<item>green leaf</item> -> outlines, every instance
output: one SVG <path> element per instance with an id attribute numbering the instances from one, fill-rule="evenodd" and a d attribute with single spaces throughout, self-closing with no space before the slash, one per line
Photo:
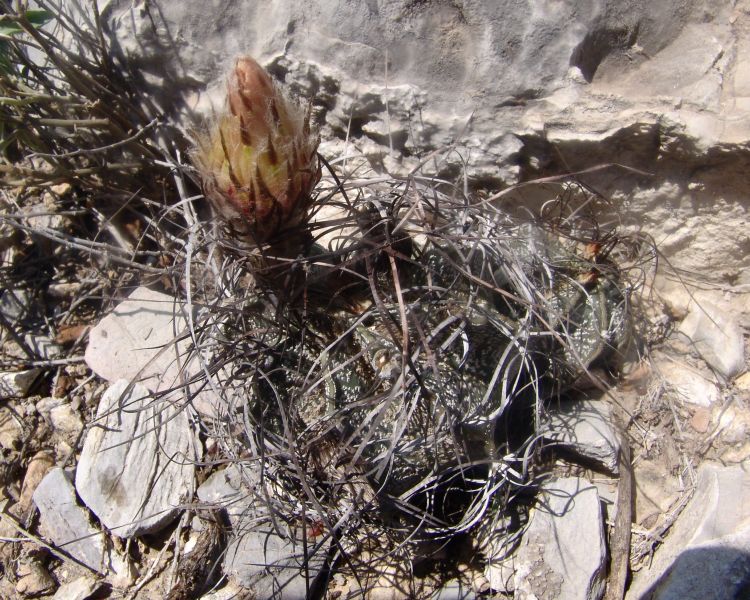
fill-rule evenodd
<path id="1" fill-rule="evenodd" d="M 50 11 L 44 10 L 27 10 L 25 16 L 36 29 L 44 25 L 53 19 L 54 14 Z"/>
<path id="2" fill-rule="evenodd" d="M 52 12 L 45 10 L 27 10 L 24 17 L 36 28 L 40 28 L 51 20 L 54 16 Z M 0 35 L 11 36 L 23 32 L 23 30 L 17 22 L 8 20 L 0 21 Z"/>
<path id="3" fill-rule="evenodd" d="M 0 35 L 9 36 L 20 33 L 24 30 L 14 22 L 6 22 L 0 24 Z"/>

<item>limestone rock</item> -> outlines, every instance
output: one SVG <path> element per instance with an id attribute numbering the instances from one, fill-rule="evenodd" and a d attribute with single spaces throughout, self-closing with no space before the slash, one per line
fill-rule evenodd
<path id="1" fill-rule="evenodd" d="M 16 574 L 18 578 L 16 585 L 16 591 L 24 597 L 35 597 L 48 594 L 54 589 L 56 583 L 46 568 L 38 560 L 33 560 L 28 563 L 20 565 Z"/>
<path id="2" fill-rule="evenodd" d="M 71 443 L 75 442 L 83 428 L 84 424 L 78 412 L 63 398 L 57 398 L 52 397 L 39 400 L 36 404 L 37 411 L 51 424 L 53 429 L 64 437 L 63 438 Z"/>
<path id="3" fill-rule="evenodd" d="M 0 409 L 0 447 L 4 449 L 20 449 L 21 442 L 23 434 L 23 430 L 21 424 L 20 418 L 15 413 L 6 406 Z"/>
<path id="4" fill-rule="evenodd" d="M 139 384 L 130 385 L 127 380 L 119 380 L 109 388 L 100 400 L 96 420 L 86 436 L 76 471 L 76 488 L 80 497 L 110 531 L 121 537 L 129 537 L 159 530 L 176 517 L 181 504 L 190 499 L 194 488 L 194 462 L 196 458 L 196 441 L 185 411 L 162 400 L 154 399 L 146 388 Z"/>
<path id="5" fill-rule="evenodd" d="M 746 368 L 744 356 L 744 344 L 742 332 L 732 317 L 711 303 L 703 301 L 699 303 L 691 303 L 688 314 L 679 326 L 679 333 L 687 339 L 709 365 L 717 371 L 724 379 L 730 379 L 741 372 Z"/>
<path id="6" fill-rule="evenodd" d="M 212 591 L 201 596 L 199 600 L 253 600 L 254 596 L 246 590 L 244 590 L 239 586 L 231 582 L 229 582 L 221 588 Z"/>
<path id="7" fill-rule="evenodd" d="M 52 600 L 89 600 L 103 586 L 102 582 L 94 580 L 92 577 L 84 576 L 64 584 L 59 587 Z"/>
<path id="8" fill-rule="evenodd" d="M 28 370 L 8 372 L 0 372 L 0 399 L 16 397 L 25 397 L 34 382 L 41 372 L 39 368 L 26 369 Z"/>
<path id="9" fill-rule="evenodd" d="M 438 170 L 453 174 L 465 167 L 469 179 L 501 188 L 544 174 L 570 172 L 614 162 L 657 175 L 646 182 L 641 174 L 612 169 L 589 175 L 623 215 L 660 241 L 660 250 L 675 265 L 718 282 L 741 286 L 750 284 L 750 255 L 747 251 L 746 143 L 750 135 L 746 30 L 750 12 L 726 0 L 667 0 L 657 3 L 603 0 L 593 8 L 573 2 L 525 2 L 474 0 L 457 4 L 445 0 L 415 3 L 408 0 L 356 3 L 333 0 L 275 4 L 271 10 L 260 4 L 233 3 L 218 10 L 200 0 L 164 4 L 155 12 L 144 2 L 112 0 L 103 12 L 111 37 L 146 82 L 144 92 L 187 130 L 223 101 L 225 76 L 237 54 L 252 54 L 295 94 L 312 100 L 315 118 L 328 145 L 320 148 L 329 159 L 362 153 L 375 168 L 405 175 L 405 164 L 458 141 L 464 151 L 437 158 Z"/>
<path id="10" fill-rule="evenodd" d="M 745 598 L 750 588 L 750 478 L 747 471 L 747 464 L 728 467 L 707 463 L 700 467 L 694 495 L 676 522 L 662 546 L 658 548 L 650 568 L 638 572 L 626 596 L 627 600 L 650 598 L 654 600 L 681 600 L 687 598 L 700 598 L 704 600 L 718 600 L 728 598 Z"/>
<path id="11" fill-rule="evenodd" d="M 557 479 L 546 483 L 541 490 L 537 505 L 531 515 L 529 525 L 515 557 L 515 599 L 520 600 L 550 600 L 565 599 L 598 600 L 604 592 L 606 564 L 606 550 L 601 508 L 596 488 L 586 480 L 574 477 Z"/>
<path id="12" fill-rule="evenodd" d="M 69 403 L 64 403 L 50 410 L 50 420 L 54 429 L 64 435 L 68 439 L 73 441 L 76 439 L 83 428 L 83 422 L 80 416 L 72 407 Z"/>
<path id="13" fill-rule="evenodd" d="M 304 598 L 307 581 L 310 585 L 321 571 L 326 561 L 326 550 L 322 548 L 313 553 L 316 544 L 313 539 L 308 540 L 309 559 L 305 561 L 302 541 L 291 538 L 283 538 L 269 525 L 264 517 L 263 500 L 252 491 L 260 481 L 260 474 L 254 463 L 244 464 L 231 464 L 227 468 L 212 474 L 197 490 L 197 496 L 204 504 L 215 504 L 226 509 L 233 531 L 224 559 L 224 573 L 235 583 L 243 587 L 252 588 L 261 598 L 271 598 L 280 593 L 282 598 Z"/>
<path id="14" fill-rule="evenodd" d="M 60 347 L 48 337 L 44 335 L 28 334 L 24 337 L 24 341 L 29 349 L 32 351 L 39 360 L 51 360 L 59 356 L 60 352 Z"/>
<path id="15" fill-rule="evenodd" d="M 611 424 L 610 409 L 609 404 L 605 401 L 576 400 L 551 407 L 548 414 L 549 419 L 544 435 L 547 440 L 580 456 L 596 463 L 611 473 L 617 473 L 620 444 L 616 433 Z"/>
<path id="16" fill-rule="evenodd" d="M 244 531 L 236 526 L 233 539 L 229 543 L 224 561 L 224 572 L 234 581 L 242 587 L 252 588 L 259 598 L 305 598 L 308 590 L 321 572 L 326 562 L 326 549 L 317 547 L 312 539 L 308 540 L 307 557 L 305 553 L 302 541 L 288 537 L 281 537 L 270 524 L 260 525 L 248 519 L 247 524 L 248 530 Z"/>
<path id="17" fill-rule="evenodd" d="M 467 585 L 457 578 L 449 581 L 433 593 L 430 600 L 475 600 L 477 597 L 476 593 Z"/>
<path id="18" fill-rule="evenodd" d="M 235 463 L 211 475 L 197 490 L 197 496 L 204 504 L 215 504 L 226 509 L 233 531 L 224 559 L 223 569 L 233 582 L 243 587 L 252 588 L 259 597 L 273 597 L 279 593 L 280 597 L 305 598 L 307 581 L 310 585 L 321 571 L 326 561 L 326 550 L 322 547 L 313 553 L 316 544 L 312 538 L 308 540 L 309 559 L 305 560 L 302 541 L 287 537 L 281 537 L 264 516 L 263 500 L 252 491 L 260 481 L 260 474 L 256 463 L 239 464 Z"/>
<path id="19" fill-rule="evenodd" d="M 212 474 L 199 486 L 196 492 L 197 497 L 202 503 L 215 505 L 225 510 L 232 526 L 239 526 L 253 504 L 253 500 L 251 488 L 260 481 L 259 469 L 253 469 L 254 464 L 246 465 L 231 464 L 226 468 Z"/>
<path id="20" fill-rule="evenodd" d="M 719 388 L 715 377 L 709 372 L 703 372 L 699 369 L 695 369 L 684 363 L 683 359 L 656 360 L 655 370 L 663 377 L 679 400 L 704 407 L 711 407 L 719 398 Z"/>
<path id="21" fill-rule="evenodd" d="M 33 496 L 37 488 L 46 475 L 54 466 L 54 460 L 50 452 L 46 450 L 40 450 L 30 460 L 26 470 L 22 485 L 18 503 L 22 513 L 26 513 L 31 507 Z"/>
<path id="22" fill-rule="evenodd" d="M 512 557 L 502 560 L 496 560 L 491 556 L 489 556 L 487 565 L 485 571 L 485 575 L 489 583 L 490 588 L 496 592 L 506 594 L 512 594 L 514 589 L 514 577 L 515 571 Z"/>
<path id="23" fill-rule="evenodd" d="M 738 406 L 734 404 L 729 406 L 724 410 L 718 411 L 718 429 L 721 433 L 722 440 L 730 444 L 740 444 L 748 440 L 750 433 L 750 413 L 746 406 Z"/>
<path id="24" fill-rule="evenodd" d="M 121 379 L 136 380 L 152 392 L 186 388 L 195 409 L 214 415 L 216 402 L 215 395 L 208 389 L 196 394 L 186 382 L 203 370 L 196 354 L 189 353 L 190 339 L 187 333 L 188 322 L 180 304 L 171 296 L 142 287 L 138 287 L 108 315 L 101 320 L 89 333 L 89 341 L 85 354 L 86 362 L 95 373 L 111 382 Z"/>
<path id="25" fill-rule="evenodd" d="M 31 304 L 29 300 L 29 293 L 23 289 L 6 289 L 0 296 L 0 312 L 8 321 L 13 322 L 24 317 L 29 309 Z"/>
<path id="26" fill-rule="evenodd" d="M 43 533 L 59 547 L 64 548 L 67 553 L 99 573 L 106 573 L 110 565 L 108 547 L 103 533 L 92 526 L 86 510 L 78 504 L 71 476 L 60 468 L 54 468 L 48 472 L 33 494 L 33 500 L 40 512 L 40 525 Z"/>

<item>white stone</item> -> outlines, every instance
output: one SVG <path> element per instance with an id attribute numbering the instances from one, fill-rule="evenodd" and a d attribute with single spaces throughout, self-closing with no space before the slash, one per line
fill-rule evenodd
<path id="1" fill-rule="evenodd" d="M 190 386 L 187 382 L 194 376 L 203 372 L 197 354 L 189 352 L 191 342 L 188 333 L 188 321 L 181 305 L 171 296 L 139 286 L 126 299 L 119 304 L 90 331 L 85 359 L 90 368 L 98 375 L 111 382 L 121 379 L 137 381 L 153 392 L 184 388 L 190 397 L 192 406 L 200 412 L 211 415 L 216 414 L 217 399 L 209 386 L 196 394 L 197 385 Z"/>
<path id="2" fill-rule="evenodd" d="M 626 596 L 626 600 L 640 600 L 646 597 L 656 600 L 682 600 L 688 598 L 699 598 L 703 600 L 722 600 L 726 598 L 744 598 L 750 582 L 750 478 L 747 464 L 728 467 L 707 463 L 700 467 L 694 495 L 678 519 L 664 542 L 657 550 L 650 567 L 638 572 Z"/>
<path id="3" fill-rule="evenodd" d="M 87 600 L 94 595 L 97 590 L 102 587 L 102 582 L 98 581 L 86 576 L 83 576 L 60 586 L 53 597 L 53 600 Z"/>
<path id="4" fill-rule="evenodd" d="M 100 573 L 106 573 L 110 565 L 107 544 L 103 533 L 92 526 L 86 510 L 78 504 L 71 476 L 59 467 L 51 469 L 37 487 L 33 495 L 33 500 L 40 512 L 40 524 L 44 535 L 57 546 L 79 561 Z"/>
<path id="5" fill-rule="evenodd" d="M 29 334 L 24 337 L 24 341 L 30 350 L 32 350 L 36 356 L 38 360 L 50 360 L 59 356 L 60 352 L 60 347 L 46 336 Z"/>
<path id="6" fill-rule="evenodd" d="M 245 593 L 241 587 L 229 581 L 226 585 L 216 590 L 207 593 L 201 596 L 199 600 L 236 600 L 243 597 Z"/>
<path id="7" fill-rule="evenodd" d="M 54 429 L 69 438 L 76 438 L 83 428 L 83 422 L 78 412 L 73 409 L 69 403 L 65 403 L 50 410 L 49 415 L 50 420 Z"/>
<path id="8" fill-rule="evenodd" d="M 25 397 L 35 380 L 42 371 L 38 368 L 27 369 L 27 370 L 8 372 L 0 372 L 0 399 L 19 397 Z"/>
<path id="9" fill-rule="evenodd" d="M 130 385 L 127 380 L 119 380 L 109 388 L 100 401 L 96 418 L 86 436 L 76 471 L 76 488 L 81 498 L 113 534 L 122 537 L 130 537 L 159 530 L 175 518 L 182 504 L 191 498 L 194 487 L 194 476 L 197 442 L 185 411 L 163 399 L 154 399 L 147 389 L 139 384 Z"/>
<path id="10" fill-rule="evenodd" d="M 515 570 L 512 556 L 503 560 L 496 560 L 490 554 L 485 571 L 485 576 L 489 582 L 491 589 L 495 592 L 505 594 L 512 594 L 514 589 L 514 580 Z"/>
<path id="11" fill-rule="evenodd" d="M 733 318 L 713 304 L 706 301 L 690 303 L 688 314 L 679 326 L 679 333 L 689 340 L 692 345 L 709 365 L 713 368 L 725 379 L 730 379 L 743 371 L 746 367 L 744 356 L 744 344 L 742 332 Z"/>
<path id="12" fill-rule="evenodd" d="M 4 406 L 0 411 L 0 447 L 7 449 L 19 449 L 23 433 L 20 417 L 14 414 L 13 410 L 9 410 Z"/>
<path id="13" fill-rule="evenodd" d="M 40 399 L 36 404 L 36 409 L 44 418 L 49 420 L 54 430 L 60 433 L 69 439 L 71 438 L 75 439 L 83 428 L 84 424 L 78 412 L 74 410 L 70 403 L 64 398 L 49 397 Z"/>
<path id="14" fill-rule="evenodd" d="M 611 424 L 610 407 L 606 401 L 576 400 L 553 405 L 548 410 L 548 421 L 544 430 L 544 436 L 548 441 L 590 461 L 593 461 L 609 472 L 618 473 L 620 445 L 617 435 Z"/>
<path id="15" fill-rule="evenodd" d="M 477 597 L 476 593 L 465 583 L 458 579 L 452 579 L 439 588 L 431 595 L 430 600 L 475 600 Z"/>
<path id="16" fill-rule="evenodd" d="M 514 581 L 516 600 L 599 600 L 604 592 L 606 568 L 606 550 L 603 523 L 599 498 L 595 487 L 584 479 L 572 477 L 553 480 L 543 485 L 514 561 L 516 570 Z"/>
<path id="17" fill-rule="evenodd" d="M 0 296 L 0 312 L 8 321 L 13 322 L 23 316 L 30 307 L 29 296 L 28 292 L 23 289 L 6 289 Z"/>
<path id="18" fill-rule="evenodd" d="M 721 437 L 724 442 L 731 444 L 738 444 L 747 441 L 750 435 L 750 412 L 747 405 L 732 404 L 719 412 L 718 429 L 721 433 Z"/>
<path id="19" fill-rule="evenodd" d="M 693 404 L 706 407 L 712 406 L 720 398 L 719 389 L 715 377 L 709 373 L 703 373 L 676 359 L 670 360 L 659 360 L 655 366 L 655 370 L 662 376 L 673 392 L 681 400 Z"/>

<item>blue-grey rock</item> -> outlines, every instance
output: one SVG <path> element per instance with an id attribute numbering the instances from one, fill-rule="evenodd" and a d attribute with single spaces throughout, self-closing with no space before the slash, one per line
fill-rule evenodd
<path id="1" fill-rule="evenodd" d="M 33 495 L 33 500 L 40 513 L 40 524 L 43 532 L 54 544 L 79 561 L 96 571 L 103 574 L 107 572 L 110 566 L 108 545 L 104 533 L 92 526 L 86 509 L 78 504 L 72 480 L 72 476 L 61 468 L 57 467 L 50 470 L 37 487 Z"/>
<path id="2" fill-rule="evenodd" d="M 606 546 L 601 507 L 597 491 L 593 484 L 582 478 L 571 477 L 555 479 L 545 483 L 541 489 L 527 529 L 514 559 L 515 572 L 514 584 L 516 600 L 599 600 L 604 593 L 606 570 Z"/>
<path id="3" fill-rule="evenodd" d="M 197 452 L 197 441 L 185 410 L 163 398 L 155 399 L 147 389 L 138 383 L 132 385 L 126 380 L 119 380 L 110 387 L 101 398 L 96 417 L 86 436 L 76 471 L 76 488 L 81 498 L 113 534 L 125 538 L 156 531 L 165 526 L 177 516 L 183 503 L 191 499 L 194 488 L 194 475 Z"/>

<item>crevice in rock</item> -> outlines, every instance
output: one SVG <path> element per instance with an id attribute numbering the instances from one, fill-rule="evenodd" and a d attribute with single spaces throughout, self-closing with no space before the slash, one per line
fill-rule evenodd
<path id="1" fill-rule="evenodd" d="M 578 67 L 587 82 L 591 83 L 601 63 L 609 56 L 615 53 L 623 52 L 634 45 L 638 37 L 639 23 L 633 25 L 614 28 L 595 28 L 587 34 L 579 45 L 574 48 L 570 60 L 570 65 Z"/>

